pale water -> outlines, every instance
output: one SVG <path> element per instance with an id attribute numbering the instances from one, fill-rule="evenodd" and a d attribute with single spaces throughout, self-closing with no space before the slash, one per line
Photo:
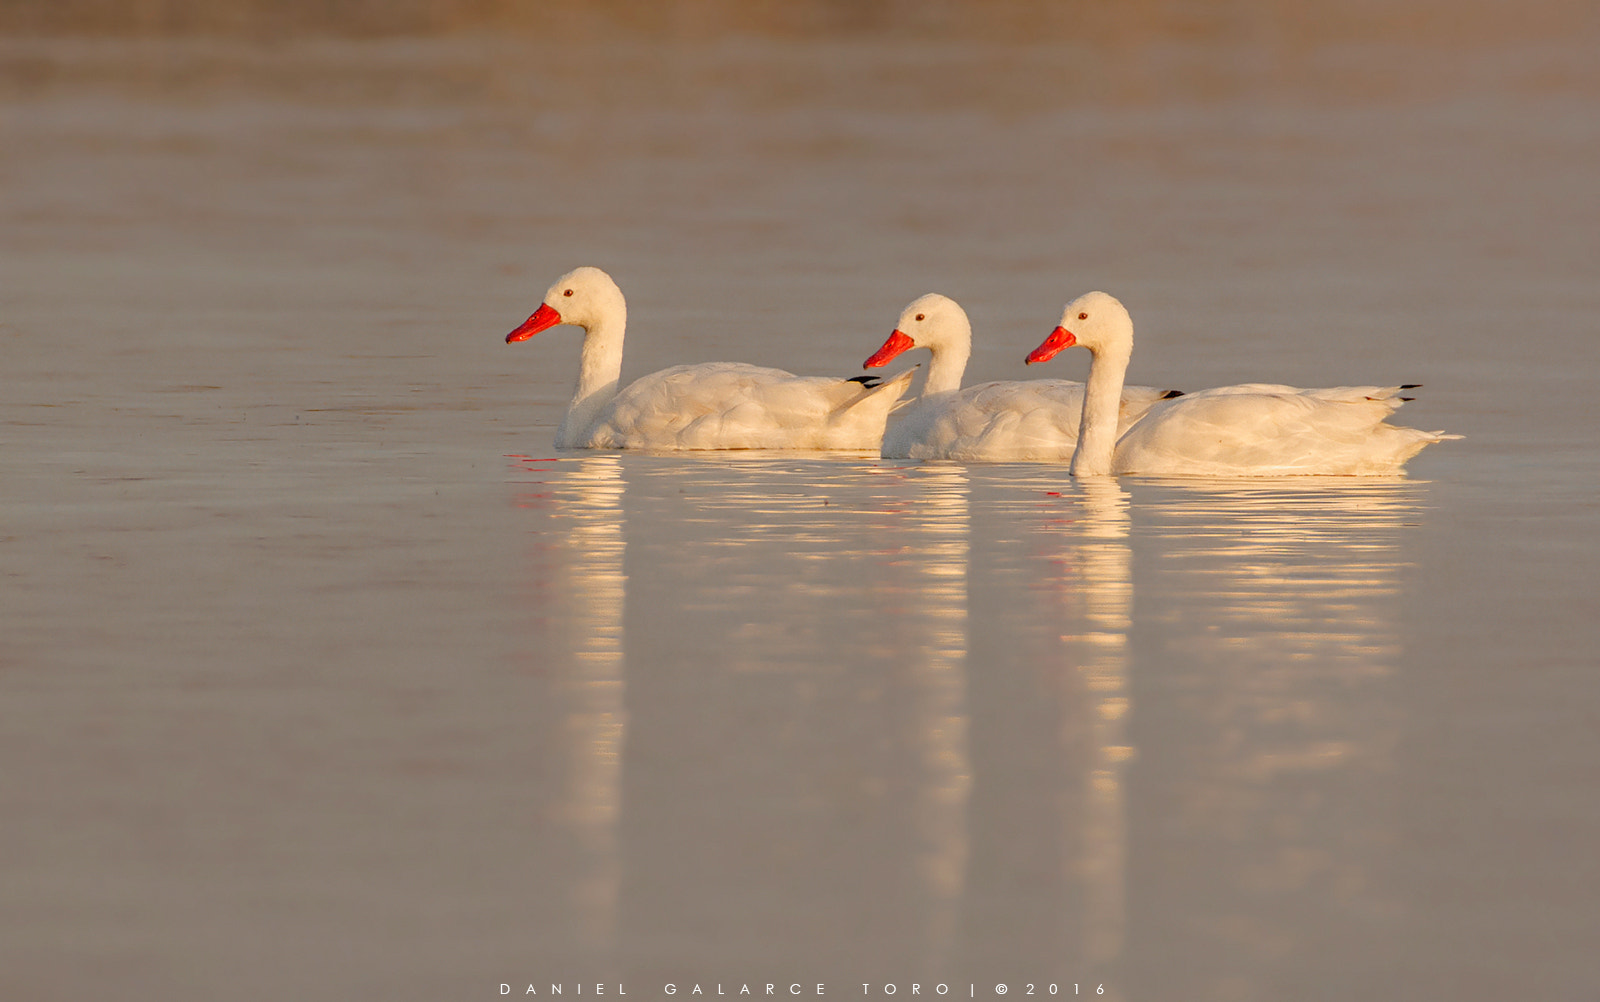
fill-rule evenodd
<path id="1" fill-rule="evenodd" d="M 12 38 L 0 44 L 0 416 L 5 475 L 0 533 L 0 993 L 9 998 L 467 999 L 582 982 L 655 999 L 666 985 L 827 984 L 826 998 L 946 982 L 960 995 L 1104 985 L 1111 999 L 1584 999 L 1600 995 L 1600 627 L 1595 377 L 1600 359 L 1600 85 L 1592 17 L 1554 6 L 1554 28 L 1400 19 L 1367 40 L 1265 14 L 1244 27 L 1104 24 L 1109 43 L 1004 23 L 972 40 L 953 27 L 714 31 L 690 17 L 626 37 L 583 19 L 426 39 Z M 914 295 L 942 290 L 969 308 L 978 340 L 968 379 L 1083 376 L 1083 352 L 1031 371 L 1019 364 L 1074 294 L 1101 287 L 1128 303 L 1139 332 L 1131 379 L 1190 389 L 1234 381 L 1425 383 L 1398 420 L 1467 436 L 1424 451 L 1405 480 L 1074 482 L 1055 466 L 897 463 L 862 455 L 555 453 L 549 444 L 577 365 L 571 327 L 503 345 L 555 275 L 585 262 L 610 269 L 630 299 L 626 378 L 678 361 L 729 359 L 854 375 Z"/>

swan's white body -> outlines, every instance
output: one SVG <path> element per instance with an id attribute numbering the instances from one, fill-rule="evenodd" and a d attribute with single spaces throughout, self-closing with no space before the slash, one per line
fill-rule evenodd
<path id="1" fill-rule="evenodd" d="M 1066 380 L 991 381 L 961 389 L 960 382 L 971 351 L 971 325 L 962 307 L 945 296 L 930 293 L 908 305 L 887 342 L 867 363 L 868 367 L 882 365 L 903 351 L 919 347 L 931 349 L 932 357 L 923 394 L 895 411 L 883 436 L 881 455 L 885 458 L 1066 462 L 1075 452 L 1084 397 L 1084 384 Z M 1177 392 L 1130 385 L 1119 397 L 1119 420 L 1125 428 L 1137 421 L 1153 404 Z"/>
<path id="2" fill-rule="evenodd" d="M 910 371 L 874 387 L 841 378 L 796 376 L 785 371 L 740 363 L 711 363 L 676 366 L 645 376 L 618 392 L 627 306 L 619 288 L 604 271 L 586 266 L 566 274 L 551 287 L 538 311 L 507 337 L 507 342 L 523 340 L 556 324 L 573 324 L 586 330 L 577 388 L 554 437 L 557 448 L 680 450 L 789 449 L 824 450 L 878 450 L 889 411 L 910 383 Z"/>
<path id="3" fill-rule="evenodd" d="M 1064 348 L 1077 343 L 1091 350 L 1092 360 L 1083 409 L 1081 442 L 1070 469 L 1073 475 L 1144 474 L 1166 476 L 1399 475 L 1407 461 L 1428 444 L 1457 436 L 1387 424 L 1385 420 L 1409 398 L 1399 395 L 1411 386 L 1367 386 L 1306 389 L 1270 384 L 1245 384 L 1209 389 L 1157 402 L 1132 424 L 1118 420 L 1117 399 L 1132 352 L 1133 324 L 1122 304 L 1107 294 L 1093 291 L 1067 305 L 1060 325 L 1027 360 L 1045 361 Z"/>
<path id="4" fill-rule="evenodd" d="M 617 449 L 711 450 L 746 449 L 877 450 L 889 411 L 911 381 L 909 372 L 894 381 L 869 388 L 860 383 L 830 377 L 794 375 L 786 371 L 740 363 L 721 362 L 674 366 L 640 378 L 618 393 L 590 427 L 557 446 Z"/>

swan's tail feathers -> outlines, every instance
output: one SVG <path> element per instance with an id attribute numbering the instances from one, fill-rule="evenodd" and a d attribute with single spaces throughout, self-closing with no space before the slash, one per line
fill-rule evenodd
<path id="1" fill-rule="evenodd" d="M 918 365 L 909 368 L 893 377 L 886 380 L 876 376 L 864 377 L 855 377 L 850 381 L 861 382 L 869 391 L 843 409 L 853 408 L 871 400 L 874 406 L 881 405 L 886 413 L 904 393 L 910 385 Z M 863 381 L 869 378 L 876 381 L 869 383 Z"/>
<path id="2" fill-rule="evenodd" d="M 1403 435 L 1405 444 L 1398 454 L 1397 469 L 1427 446 L 1443 441 L 1461 439 L 1463 435 L 1437 430 L 1424 430 L 1410 427 L 1394 426 L 1383 423 L 1380 428 L 1391 428 Z M 1378 390 L 1373 399 L 1388 409 L 1391 414 L 1404 404 L 1416 400 L 1414 396 L 1402 395 L 1402 391 L 1419 389 L 1423 385 L 1414 383 Z"/>
<path id="3" fill-rule="evenodd" d="M 1445 440 L 1458 439 L 1463 436 L 1439 431 L 1429 431 L 1408 427 L 1383 424 L 1380 428 L 1389 430 L 1389 441 L 1393 443 L 1393 453 L 1389 461 L 1379 463 L 1379 469 L 1355 471 L 1361 473 L 1371 472 L 1382 473 L 1401 473 L 1406 462 L 1429 445 Z"/>
<path id="4" fill-rule="evenodd" d="M 1401 396 L 1402 391 L 1417 388 L 1415 384 L 1408 384 L 1399 386 L 1381 387 L 1368 387 L 1358 388 L 1367 400 L 1386 402 L 1398 400 L 1403 402 L 1416 399 L 1412 397 Z M 1331 398 L 1343 388 L 1334 388 L 1329 391 L 1325 391 Z"/>
<path id="5" fill-rule="evenodd" d="M 823 448 L 853 450 L 875 450 L 879 448 L 890 411 L 911 384 L 916 367 L 912 367 L 892 377 L 870 385 L 860 379 L 850 380 L 861 385 L 863 391 L 837 404 L 827 418 L 823 441 Z"/>
<path id="6" fill-rule="evenodd" d="M 854 378 L 848 381 L 861 384 L 865 391 L 838 405 L 829 419 L 834 422 L 854 420 L 859 416 L 879 414 L 876 420 L 880 423 L 885 419 L 889 411 L 910 385 L 917 366 L 914 366 L 886 380 L 876 376 Z M 876 381 L 868 384 L 865 379 L 871 379 Z"/>

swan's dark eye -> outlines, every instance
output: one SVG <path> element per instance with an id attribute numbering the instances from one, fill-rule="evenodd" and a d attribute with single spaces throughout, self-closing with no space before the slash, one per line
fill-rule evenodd
<path id="1" fill-rule="evenodd" d="M 563 292 L 564 297 L 571 297 L 573 294 L 573 290 L 568 289 Z"/>
<path id="2" fill-rule="evenodd" d="M 920 313 L 914 318 L 918 321 L 923 321 L 925 318 L 925 314 Z"/>
<path id="3" fill-rule="evenodd" d="M 1079 321 L 1086 320 L 1089 314 L 1082 312 L 1078 316 Z M 570 291 L 568 294 L 570 295 Z"/>

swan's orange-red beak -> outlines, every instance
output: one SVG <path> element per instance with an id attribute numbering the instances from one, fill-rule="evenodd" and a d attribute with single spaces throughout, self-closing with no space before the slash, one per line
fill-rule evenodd
<path id="1" fill-rule="evenodd" d="M 1031 364 L 1048 361 L 1061 351 L 1076 344 L 1076 339 L 1074 335 L 1063 327 L 1057 326 L 1045 340 L 1026 357 L 1025 364 Z"/>
<path id="2" fill-rule="evenodd" d="M 874 354 L 863 364 L 863 368 L 881 367 L 903 352 L 915 346 L 914 340 L 897 329 L 895 329 L 879 350 Z"/>
<path id="3" fill-rule="evenodd" d="M 538 333 L 551 327 L 562 323 L 561 314 L 547 304 L 541 304 L 537 311 L 518 327 L 505 337 L 506 344 L 526 340 Z"/>

